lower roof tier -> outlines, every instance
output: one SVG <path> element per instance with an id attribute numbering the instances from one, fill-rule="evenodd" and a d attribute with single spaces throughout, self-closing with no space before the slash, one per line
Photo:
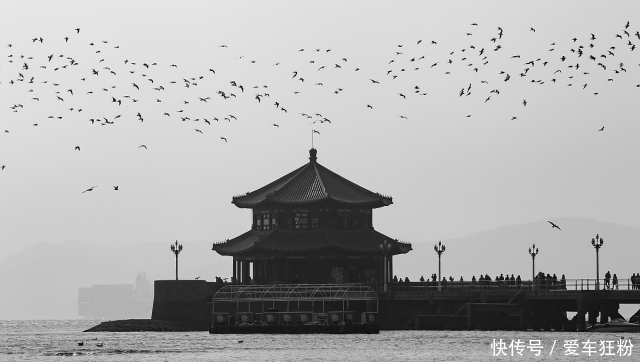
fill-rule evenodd
<path id="1" fill-rule="evenodd" d="M 407 253 L 412 250 L 411 244 L 399 241 L 391 238 L 374 230 L 361 229 L 355 230 L 342 230 L 322 228 L 307 230 L 286 230 L 277 228 L 269 231 L 261 231 L 251 230 L 224 242 L 214 244 L 212 249 L 222 255 L 227 255 L 231 256 L 250 252 L 254 253 L 259 251 L 285 253 L 294 253 L 314 251 L 324 249 L 336 249 L 360 253 L 369 253 L 380 252 L 380 246 L 385 240 L 390 247 L 389 254 L 394 255 Z"/>

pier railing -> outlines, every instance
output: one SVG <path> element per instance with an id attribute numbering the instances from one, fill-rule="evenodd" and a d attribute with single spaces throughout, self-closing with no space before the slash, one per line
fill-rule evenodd
<path id="1" fill-rule="evenodd" d="M 389 291 L 417 292 L 448 291 L 471 291 L 490 290 L 494 291 L 505 290 L 624 290 L 640 290 L 640 282 L 633 283 L 631 279 L 619 279 L 617 285 L 613 285 L 611 281 L 607 285 L 602 278 L 597 287 L 596 278 L 581 278 L 577 279 L 569 279 L 553 281 L 538 281 L 532 282 L 531 280 L 523 281 L 519 284 L 509 281 L 485 281 L 481 282 L 463 281 L 448 281 L 440 285 L 440 290 L 438 283 L 433 281 L 417 282 L 390 282 L 387 287 Z M 383 291 L 383 286 L 379 284 L 377 290 L 379 292 Z"/>

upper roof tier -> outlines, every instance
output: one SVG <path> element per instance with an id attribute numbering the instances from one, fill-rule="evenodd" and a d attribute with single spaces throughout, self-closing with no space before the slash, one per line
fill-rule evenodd
<path id="1" fill-rule="evenodd" d="M 254 208 L 262 204 L 271 203 L 289 205 L 299 205 L 328 200 L 332 200 L 338 203 L 359 206 L 365 206 L 375 208 L 387 206 L 393 203 L 391 197 L 372 192 L 350 181 L 335 173 L 316 162 L 317 150 L 313 148 L 309 150 L 310 162 L 282 177 L 252 192 L 242 195 L 233 197 L 232 203 L 241 208 Z"/>

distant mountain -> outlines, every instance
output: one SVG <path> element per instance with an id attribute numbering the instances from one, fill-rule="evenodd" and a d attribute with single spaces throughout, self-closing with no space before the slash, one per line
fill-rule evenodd
<path id="1" fill-rule="evenodd" d="M 89 244 L 77 241 L 66 241 L 59 243 L 40 243 L 0 261 L 0 319 L 46 319 L 79 318 L 77 307 L 78 288 L 99 284 L 135 284 L 136 275 L 144 270 L 150 280 L 175 279 L 175 257 L 170 248 L 170 243 L 147 242 L 126 247 L 113 247 Z M 217 275 L 227 277 L 231 274 L 231 260 L 220 256 L 211 250 L 211 242 L 191 242 L 183 245 L 183 250 L 179 256 L 179 279 L 193 279 L 197 276 L 204 280 L 213 280 Z"/>
<path id="2" fill-rule="evenodd" d="M 616 274 L 621 281 L 640 271 L 638 260 L 640 253 L 640 229 L 612 223 L 573 217 L 565 218 L 551 218 L 521 225 L 512 225 L 457 238 L 442 241 L 446 246 L 446 250 L 442 256 L 442 276 L 452 276 L 458 281 L 461 276 L 466 280 L 470 280 L 473 275 L 488 274 L 492 279 L 501 274 L 518 275 L 527 280 L 531 279 L 532 271 L 532 259 L 527 250 L 534 244 L 540 250 L 535 259 L 536 273 L 542 271 L 559 277 L 564 273 L 567 279 L 596 278 L 596 252 L 590 241 L 598 234 L 605 240 L 599 253 L 601 278 L 608 270 Z M 425 278 L 438 271 L 438 257 L 432 247 L 440 240 L 435 239 L 424 243 L 413 243 L 414 250 L 406 255 L 399 256 L 394 259 L 394 273 L 401 277 L 408 276 L 412 280 L 417 280 L 423 274 Z M 550 219 L 562 229 L 555 229 L 548 223 Z"/>
<path id="3" fill-rule="evenodd" d="M 594 278 L 596 273 L 596 256 L 590 240 L 599 233 L 605 243 L 600 252 L 600 273 L 602 277 L 607 270 L 617 274 L 622 284 L 633 273 L 640 273 L 638 258 L 640 254 L 640 229 L 627 226 L 581 218 L 549 218 L 563 230 L 553 229 L 546 219 L 526 224 L 508 226 L 467 236 L 441 241 L 447 246 L 442 258 L 442 275 L 470 280 L 472 275 L 488 274 L 493 278 L 501 273 L 518 275 L 527 280 L 531 278 L 532 266 L 528 249 L 534 242 L 540 251 L 536 259 L 536 271 L 560 275 L 565 274 L 568 279 L 583 278 Z M 78 318 L 77 307 L 78 288 L 99 284 L 134 284 L 137 273 L 145 271 L 150 280 L 175 279 L 175 256 L 170 250 L 170 242 L 148 242 L 125 247 L 115 247 L 87 244 L 76 240 L 57 243 L 41 243 L 0 261 L 0 319 L 45 319 Z M 220 256 L 211 250 L 211 241 L 185 243 L 179 258 L 179 279 L 201 279 L 213 281 L 215 276 L 230 277 L 233 258 Z M 414 251 L 394 258 L 394 273 L 401 277 L 407 276 L 414 281 L 438 272 L 438 258 L 432 246 L 439 241 L 435 238 L 427 242 L 413 242 Z"/>

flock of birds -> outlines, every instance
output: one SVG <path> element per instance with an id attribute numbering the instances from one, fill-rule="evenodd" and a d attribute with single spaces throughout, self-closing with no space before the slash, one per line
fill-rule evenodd
<path id="1" fill-rule="evenodd" d="M 213 126 L 222 123 L 230 124 L 256 122 L 240 116 L 247 107 L 263 107 L 265 118 L 282 120 L 264 125 L 277 129 L 289 122 L 306 122 L 311 128 L 311 135 L 320 133 L 319 129 L 340 120 L 340 116 L 328 116 L 334 109 L 323 104 L 349 93 L 351 88 L 363 89 L 403 102 L 428 96 L 448 87 L 428 82 L 431 78 L 454 75 L 465 80 L 451 97 L 459 101 L 477 99 L 482 104 L 496 101 L 507 87 L 513 92 L 512 83 L 518 83 L 519 91 L 527 85 L 572 87 L 591 96 L 598 96 L 604 80 L 614 82 L 639 64 L 625 65 L 620 59 L 634 53 L 640 32 L 631 30 L 631 24 L 627 21 L 613 34 L 586 34 L 550 43 L 544 53 L 533 57 L 523 54 L 511 53 L 505 39 L 511 35 L 501 27 L 485 28 L 484 32 L 491 35 L 481 39 L 478 35 L 480 24 L 470 23 L 465 34 L 471 44 L 463 48 L 452 49 L 438 39 L 416 40 L 395 46 L 381 66 L 371 66 L 371 62 L 354 65 L 348 57 L 331 48 L 305 48 L 292 50 L 290 58 L 267 64 L 264 60 L 233 54 L 233 46 L 219 45 L 215 51 L 233 60 L 236 73 L 228 74 L 214 66 L 196 73 L 179 65 L 135 60 L 122 56 L 120 46 L 107 40 L 89 41 L 79 27 L 64 36 L 52 37 L 38 35 L 18 43 L 5 45 L 10 51 L 0 69 L 0 84 L 15 100 L 2 99 L 17 120 L 23 112 L 48 113 L 32 123 L 33 128 L 57 121 L 70 119 L 95 127 L 113 127 L 118 124 L 136 122 L 142 124 L 164 120 L 181 124 L 194 135 L 216 134 L 215 138 L 225 144 L 230 141 Z M 257 66 L 262 66 L 276 80 L 267 85 L 258 79 L 244 79 Z M 515 120 L 536 104 L 535 99 L 524 98 L 520 101 L 521 111 L 509 117 Z M 372 101 L 361 104 L 363 117 L 370 117 L 369 113 L 385 106 Z M 1 122 L 3 137 L 11 137 L 14 117 Z M 321 99 L 316 103 L 298 102 L 295 97 L 307 93 Z M 408 122 L 413 118 L 401 112 L 393 117 Z M 44 52 L 48 43 L 55 43 L 56 53 Z M 69 148 L 81 153 L 85 145 L 74 144 Z M 527 36 L 536 37 L 536 28 L 527 28 Z M 90 186 L 81 193 L 93 192 L 99 186 Z M 147 143 L 140 143 L 138 150 L 148 150 Z M 461 108 L 474 109 L 467 102 Z M 0 161 L 0 171 L 8 167 Z M 350 80 L 344 85 L 337 85 L 344 79 Z"/>

